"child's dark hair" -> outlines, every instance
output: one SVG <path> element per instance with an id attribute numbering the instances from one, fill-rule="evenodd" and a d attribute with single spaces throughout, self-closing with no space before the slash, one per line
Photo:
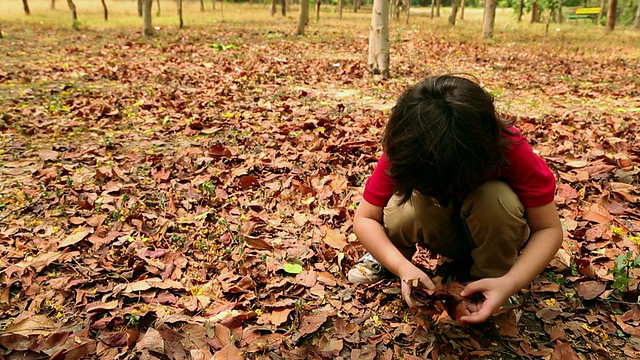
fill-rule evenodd
<path id="1" fill-rule="evenodd" d="M 383 135 L 383 148 L 390 162 L 388 173 L 396 182 L 396 193 L 403 197 L 403 202 L 409 201 L 414 189 L 427 196 L 433 196 L 437 198 L 466 195 L 496 174 L 500 166 L 505 164 L 504 150 L 510 140 L 504 135 L 510 133 L 507 129 L 511 124 L 502 121 L 496 113 L 492 96 L 485 91 L 475 82 L 466 78 L 452 75 L 428 77 L 406 90 L 399 98 L 393 110 Z"/>

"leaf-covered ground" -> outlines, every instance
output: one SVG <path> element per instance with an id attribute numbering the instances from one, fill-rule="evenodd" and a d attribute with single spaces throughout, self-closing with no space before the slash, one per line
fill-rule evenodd
<path id="1" fill-rule="evenodd" d="M 152 358 L 179 359 L 309 359 L 526 358 L 587 359 L 640 357 L 639 270 L 633 268 L 640 235 L 639 166 L 640 67 L 637 56 L 620 49 L 598 53 L 572 48 L 501 42 L 491 44 L 408 28 L 394 33 L 392 57 L 394 79 L 372 79 L 366 68 L 367 33 L 354 34 L 348 29 L 328 29 L 304 39 L 256 26 L 220 24 L 215 28 L 192 28 L 145 41 L 130 30 L 67 32 L 43 28 L 2 40 L 0 78 L 0 353 L 5 359 Z M 388 109 L 404 87 L 425 75 L 459 70 L 475 75 L 495 96 L 503 113 L 518 117 L 518 126 L 556 173 L 559 182 L 557 200 L 566 232 L 563 248 L 546 272 L 521 294 L 523 315 L 518 325 L 511 310 L 482 325 L 462 327 L 452 322 L 437 301 L 430 316 L 411 314 L 401 300 L 397 279 L 368 286 L 347 284 L 345 273 L 362 252 L 351 232 L 352 218 L 366 179 L 376 163 Z M 432 271 L 435 262 L 420 251 L 415 260 Z M 631 256 L 626 268 L 618 256 L 618 271 L 612 274 L 618 255 Z"/>

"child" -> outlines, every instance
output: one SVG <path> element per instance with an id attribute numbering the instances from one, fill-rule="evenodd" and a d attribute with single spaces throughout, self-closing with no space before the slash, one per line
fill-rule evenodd
<path id="1" fill-rule="evenodd" d="M 417 307 L 411 298 L 409 280 L 418 279 L 421 286 L 434 290 L 431 279 L 410 261 L 419 241 L 435 253 L 470 265 L 469 276 L 476 281 L 468 283 L 460 295 L 468 300 L 448 306 L 452 318 L 463 323 L 482 323 L 513 295 L 532 281 L 552 259 L 562 243 L 562 229 L 554 202 L 555 184 L 554 176 L 543 160 L 534 153 L 519 131 L 496 114 L 492 97 L 476 83 L 463 77 L 446 75 L 426 78 L 403 92 L 393 110 L 383 135 L 383 153 L 373 173 L 366 183 L 363 198 L 354 217 L 354 232 L 368 253 L 349 271 L 348 278 L 352 283 L 371 283 L 383 279 L 385 268 L 400 278 L 403 298 L 411 309 Z M 475 292 L 485 296 L 481 303 L 473 303 L 469 298 Z"/>

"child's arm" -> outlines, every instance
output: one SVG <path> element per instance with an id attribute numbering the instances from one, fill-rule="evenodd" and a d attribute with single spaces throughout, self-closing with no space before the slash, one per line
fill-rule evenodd
<path id="1" fill-rule="evenodd" d="M 387 269 L 399 277 L 401 281 L 402 293 L 405 300 L 410 308 L 416 308 L 410 296 L 410 287 L 406 282 L 413 279 L 419 279 L 422 285 L 428 289 L 435 289 L 433 283 L 425 273 L 414 265 L 395 247 L 386 234 L 382 224 L 383 212 L 383 208 L 372 204 L 363 199 L 359 205 L 354 218 L 354 232 L 359 241 L 372 256 L 383 265 Z"/>
<path id="2" fill-rule="evenodd" d="M 554 202 L 543 206 L 526 209 L 527 219 L 531 232 L 531 236 L 516 263 L 507 274 L 499 278 L 487 278 L 471 283 L 462 291 L 461 296 L 468 297 L 474 293 L 481 292 L 486 299 L 479 309 L 468 316 L 463 316 L 460 321 L 468 323 L 477 323 L 486 321 L 490 315 L 502 305 L 509 297 L 528 285 L 541 273 L 553 258 L 562 243 L 563 233 L 560 220 Z"/>

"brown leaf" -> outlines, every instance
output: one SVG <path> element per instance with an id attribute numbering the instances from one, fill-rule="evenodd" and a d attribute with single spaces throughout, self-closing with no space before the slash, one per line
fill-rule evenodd
<path id="1" fill-rule="evenodd" d="M 93 232 L 93 230 L 84 230 L 70 235 L 65 238 L 58 246 L 59 249 L 68 246 L 73 245 L 83 240 L 85 237 Z"/>
<path id="2" fill-rule="evenodd" d="M 604 292 L 606 288 L 606 284 L 602 282 L 598 281 L 585 281 L 587 282 L 582 282 L 577 285 L 577 291 L 580 296 L 586 300 L 591 300 L 595 298 Z"/>
<path id="3" fill-rule="evenodd" d="M 31 335 L 46 335 L 51 333 L 55 329 L 54 322 L 50 318 L 45 315 L 41 314 L 37 314 L 28 317 L 16 323 L 12 324 L 4 329 L 3 333 L 8 334 Z"/>
<path id="4" fill-rule="evenodd" d="M 273 250 L 273 246 L 268 242 L 265 240 L 258 237 L 254 237 L 249 235 L 245 235 L 243 238 L 245 242 L 248 246 L 256 249 L 265 250 Z"/>
<path id="5" fill-rule="evenodd" d="M 157 330 L 153 328 L 149 328 L 145 334 L 139 339 L 136 345 L 136 350 L 146 350 L 154 352 L 161 354 L 165 354 L 165 346 L 164 341 L 161 335 Z"/>
<path id="6" fill-rule="evenodd" d="M 279 326 L 287 321 L 288 319 L 289 314 L 293 311 L 293 308 L 283 308 L 279 309 L 275 309 L 270 313 L 269 320 L 273 325 L 278 326 Z"/>
<path id="7" fill-rule="evenodd" d="M 299 332 L 305 335 L 313 333 L 319 329 L 326 321 L 328 317 L 328 313 L 324 311 L 319 311 L 314 314 L 308 315 L 303 316 L 301 324 L 299 328 Z"/>
<path id="8" fill-rule="evenodd" d="M 504 336 L 511 337 L 518 337 L 519 333 L 516 315 L 515 311 L 511 310 L 504 313 L 499 314 L 495 316 L 494 321 L 497 327 L 500 334 Z"/>
<path id="9" fill-rule="evenodd" d="M 234 344 L 230 343 L 222 349 L 216 352 L 213 357 L 213 360 L 244 360 L 245 358 L 243 354 Z"/>
<path id="10" fill-rule="evenodd" d="M 38 152 L 38 155 L 42 160 L 47 161 L 54 160 L 58 159 L 59 155 L 60 155 L 59 152 L 51 150 L 40 150 L 42 151 Z"/>
<path id="11" fill-rule="evenodd" d="M 556 345 L 552 354 L 551 355 L 551 360 L 581 360 L 571 346 L 567 342 L 559 341 Z"/>
<path id="12" fill-rule="evenodd" d="M 352 349 L 351 352 L 351 360 L 373 360 L 376 358 L 377 354 L 376 347 L 373 345 L 365 345 L 360 349 Z"/>
<path id="13" fill-rule="evenodd" d="M 345 235 L 337 232 L 330 228 L 326 228 L 326 234 L 323 240 L 329 246 L 338 250 L 342 250 L 347 244 L 346 237 Z"/>

